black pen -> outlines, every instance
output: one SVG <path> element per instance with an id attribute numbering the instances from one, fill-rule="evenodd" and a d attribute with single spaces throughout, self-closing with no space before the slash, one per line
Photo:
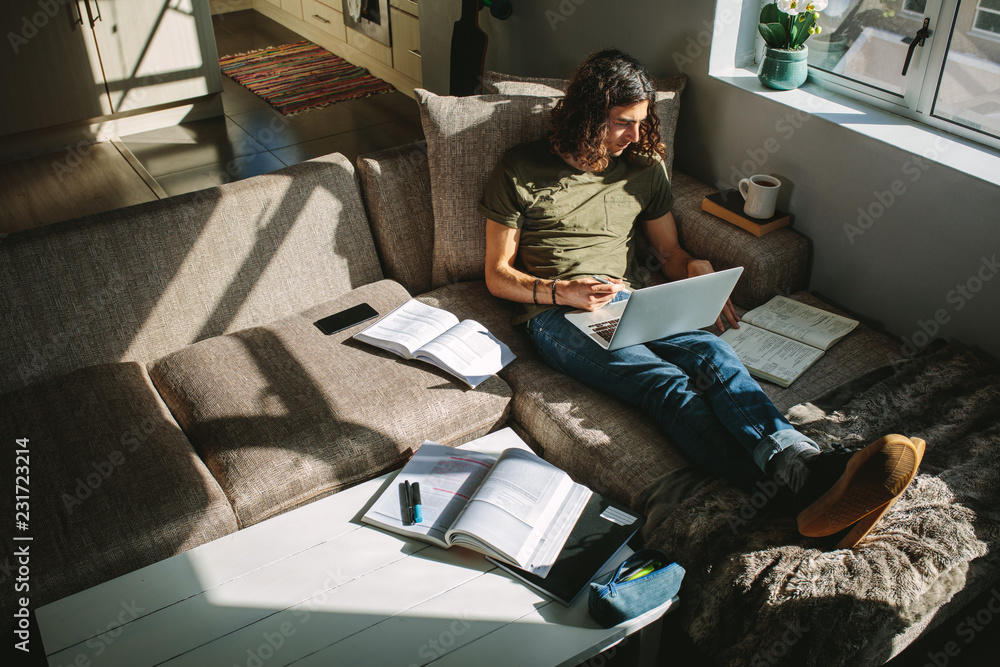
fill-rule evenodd
<path id="1" fill-rule="evenodd" d="M 412 493 L 410 484 L 407 480 L 399 484 L 399 488 L 401 515 L 401 520 L 404 525 L 411 525 L 414 523 L 413 516 Z"/>
<path id="2" fill-rule="evenodd" d="M 593 274 L 592 278 L 604 284 L 612 285 L 617 283 L 614 283 L 610 280 L 599 275 Z M 624 287 L 622 291 L 630 291 Z"/>

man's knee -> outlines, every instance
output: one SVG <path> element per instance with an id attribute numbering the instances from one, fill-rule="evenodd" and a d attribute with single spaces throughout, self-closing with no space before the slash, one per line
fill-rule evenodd
<path id="1" fill-rule="evenodd" d="M 692 387 L 697 391 L 705 391 L 718 382 L 727 382 L 740 373 L 744 372 L 745 368 L 731 347 L 714 334 L 700 330 L 686 334 L 671 341 L 674 347 L 671 355 L 680 354 L 674 361 L 689 372 Z"/>
<path id="2" fill-rule="evenodd" d="M 731 346 L 719 337 L 709 332 L 698 330 L 687 333 L 673 341 L 675 343 L 704 359 L 711 359 L 738 360 Z"/>
<path id="3" fill-rule="evenodd" d="M 713 340 L 705 342 L 711 349 L 710 357 L 714 366 L 719 369 L 728 378 L 735 374 L 740 374 L 746 372 L 745 366 L 740 360 L 733 348 L 727 343 L 716 336 L 712 334 L 705 334 Z"/>
<path id="4" fill-rule="evenodd" d="M 718 336 L 709 332 L 699 330 L 697 333 L 699 343 L 703 344 L 715 354 L 731 357 L 735 358 L 735 353 L 732 347 Z"/>

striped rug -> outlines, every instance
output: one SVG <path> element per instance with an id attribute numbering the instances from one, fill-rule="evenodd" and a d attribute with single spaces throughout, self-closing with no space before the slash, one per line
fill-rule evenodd
<path id="1" fill-rule="evenodd" d="M 326 106 L 334 103 L 392 91 L 391 85 L 369 74 L 366 69 L 354 65 L 308 41 L 303 41 L 220 58 L 220 65 L 222 73 L 261 97 L 284 115 L 292 115 L 310 109 Z"/>

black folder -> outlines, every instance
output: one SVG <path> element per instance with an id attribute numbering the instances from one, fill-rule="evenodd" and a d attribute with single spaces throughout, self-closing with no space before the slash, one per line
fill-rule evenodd
<path id="1" fill-rule="evenodd" d="M 563 604 L 568 606 L 607 565 L 637 532 L 645 522 L 645 517 L 619 504 L 609 500 L 595 492 L 591 497 L 569 536 L 565 545 L 546 577 L 541 577 L 533 573 L 488 557 L 490 561 L 544 594 Z"/>

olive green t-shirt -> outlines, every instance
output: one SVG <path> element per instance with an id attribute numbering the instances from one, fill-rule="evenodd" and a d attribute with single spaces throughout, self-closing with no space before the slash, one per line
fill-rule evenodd
<path id="1" fill-rule="evenodd" d="M 514 267 L 537 278 L 567 280 L 596 275 L 622 279 L 631 286 L 641 286 L 642 282 L 634 264 L 637 221 L 657 219 L 671 211 L 673 199 L 664 165 L 660 159 L 649 165 L 643 157 L 633 162 L 624 157 L 614 158 L 606 169 L 600 172 L 589 172 L 576 169 L 551 152 L 546 139 L 513 147 L 504 154 L 489 179 L 478 211 L 491 221 L 522 230 Z M 514 316 L 515 323 L 524 322 L 552 306 L 527 304 Z M 538 296 L 539 303 L 550 304 L 550 292 Z"/>

